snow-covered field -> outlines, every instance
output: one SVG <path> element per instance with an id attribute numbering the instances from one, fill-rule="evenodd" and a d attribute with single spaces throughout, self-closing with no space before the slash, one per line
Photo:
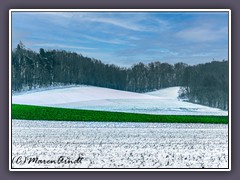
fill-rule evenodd
<path id="1" fill-rule="evenodd" d="M 173 87 L 147 93 L 137 93 L 117 90 L 106 88 L 97 87 L 91 86 L 75 86 L 77 87 L 72 87 L 49 89 L 37 91 L 36 90 L 25 93 L 13 94 L 12 99 L 12 104 L 24 104 L 46 106 L 59 107 L 79 109 L 100 110 L 106 111 L 129 112 L 135 113 L 158 114 L 165 114 L 188 115 L 228 115 L 228 112 L 216 108 L 212 108 L 205 106 L 195 104 L 182 101 L 178 99 L 178 93 L 179 87 Z"/>
<path id="2" fill-rule="evenodd" d="M 108 168 L 228 168 L 228 125 L 218 124 L 187 124 L 155 123 L 128 123 L 84 122 L 68 122 L 46 121 L 34 121 L 12 120 L 12 148 L 13 168 Z M 64 156 L 64 160 L 79 160 L 76 164 L 57 162 L 60 156 Z M 30 161 L 31 158 L 38 158 L 38 161 Z M 83 158 L 80 162 L 78 157 Z"/>
<path id="3" fill-rule="evenodd" d="M 153 123 L 80 122 L 39 121 L 17 120 L 12 120 L 12 166 L 15 168 L 228 168 L 228 125 L 222 124 L 189 124 Z M 185 102 L 178 99 L 179 86 L 142 94 L 90 86 L 77 86 L 75 87 L 65 87 L 50 89 L 41 89 L 12 95 L 12 104 L 23 104 L 69 108 L 112 111 L 155 114 L 203 115 L 228 115 L 227 111 L 222 110 Z"/>

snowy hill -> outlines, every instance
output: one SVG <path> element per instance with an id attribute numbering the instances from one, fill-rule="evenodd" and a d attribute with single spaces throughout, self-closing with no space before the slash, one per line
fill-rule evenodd
<path id="1" fill-rule="evenodd" d="M 218 109 L 190 103 L 181 101 L 177 99 L 179 87 L 173 87 L 146 93 L 137 93 L 117 90 L 106 88 L 97 87 L 91 86 L 78 86 L 74 87 L 70 87 L 54 89 L 49 89 L 38 91 L 34 91 L 20 94 L 12 96 L 12 104 L 23 104 L 36 105 L 68 108 L 81 109 L 100 110 L 107 111 L 130 112 L 136 113 L 157 114 L 166 114 L 189 115 L 227 115 L 229 112 Z"/>
<path id="2" fill-rule="evenodd" d="M 178 92 L 180 88 L 181 87 L 169 87 L 171 88 L 166 88 L 159 90 L 157 90 L 152 92 L 144 93 L 152 96 L 156 96 L 162 99 L 173 99 L 177 100 L 178 98 Z"/>

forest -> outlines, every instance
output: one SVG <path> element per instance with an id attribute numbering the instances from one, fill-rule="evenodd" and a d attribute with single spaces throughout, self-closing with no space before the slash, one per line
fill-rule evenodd
<path id="1" fill-rule="evenodd" d="M 219 61 L 213 61 L 208 63 L 195 65 L 189 65 L 181 62 L 174 64 L 162 63 L 158 61 L 145 64 L 141 62 L 134 64 L 130 67 L 122 67 L 112 64 L 106 64 L 97 59 L 86 57 L 80 54 L 63 50 L 46 50 L 42 48 L 37 52 L 28 49 L 20 42 L 12 52 L 12 91 L 15 92 L 24 91 L 38 88 L 59 85 L 72 85 L 70 84 L 80 85 L 80 84 L 97 86 L 142 93 L 157 90 L 163 88 L 175 86 L 181 86 L 181 91 L 179 97 L 191 102 L 227 110 L 228 108 L 228 66 L 229 64 L 227 60 Z"/>

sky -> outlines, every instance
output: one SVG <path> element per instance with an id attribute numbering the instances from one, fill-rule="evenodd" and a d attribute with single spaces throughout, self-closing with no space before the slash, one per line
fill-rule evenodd
<path id="1" fill-rule="evenodd" d="M 12 12 L 12 48 L 14 49 L 20 41 L 28 48 L 38 52 L 41 47 L 47 50 L 56 49 L 60 49 L 68 51 L 76 52 L 88 57 L 98 59 L 105 63 L 128 67 L 140 62 L 147 63 L 156 61 L 165 62 L 172 64 L 179 62 L 183 62 L 191 65 L 208 62 L 215 60 L 221 61 L 228 59 L 228 12 Z"/>

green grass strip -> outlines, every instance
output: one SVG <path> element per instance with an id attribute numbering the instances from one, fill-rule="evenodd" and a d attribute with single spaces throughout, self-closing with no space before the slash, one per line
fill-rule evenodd
<path id="1" fill-rule="evenodd" d="M 176 123 L 211 123 L 224 124 L 228 124 L 228 116 L 199 116 L 177 115 L 154 115 L 144 114 L 128 113 L 116 112 L 98 111 L 88 110 L 68 109 L 64 108 L 46 107 L 40 106 L 24 105 L 12 104 L 12 119 L 36 120 L 43 120 L 66 121 L 87 121 L 110 122 L 153 122 Z"/>

